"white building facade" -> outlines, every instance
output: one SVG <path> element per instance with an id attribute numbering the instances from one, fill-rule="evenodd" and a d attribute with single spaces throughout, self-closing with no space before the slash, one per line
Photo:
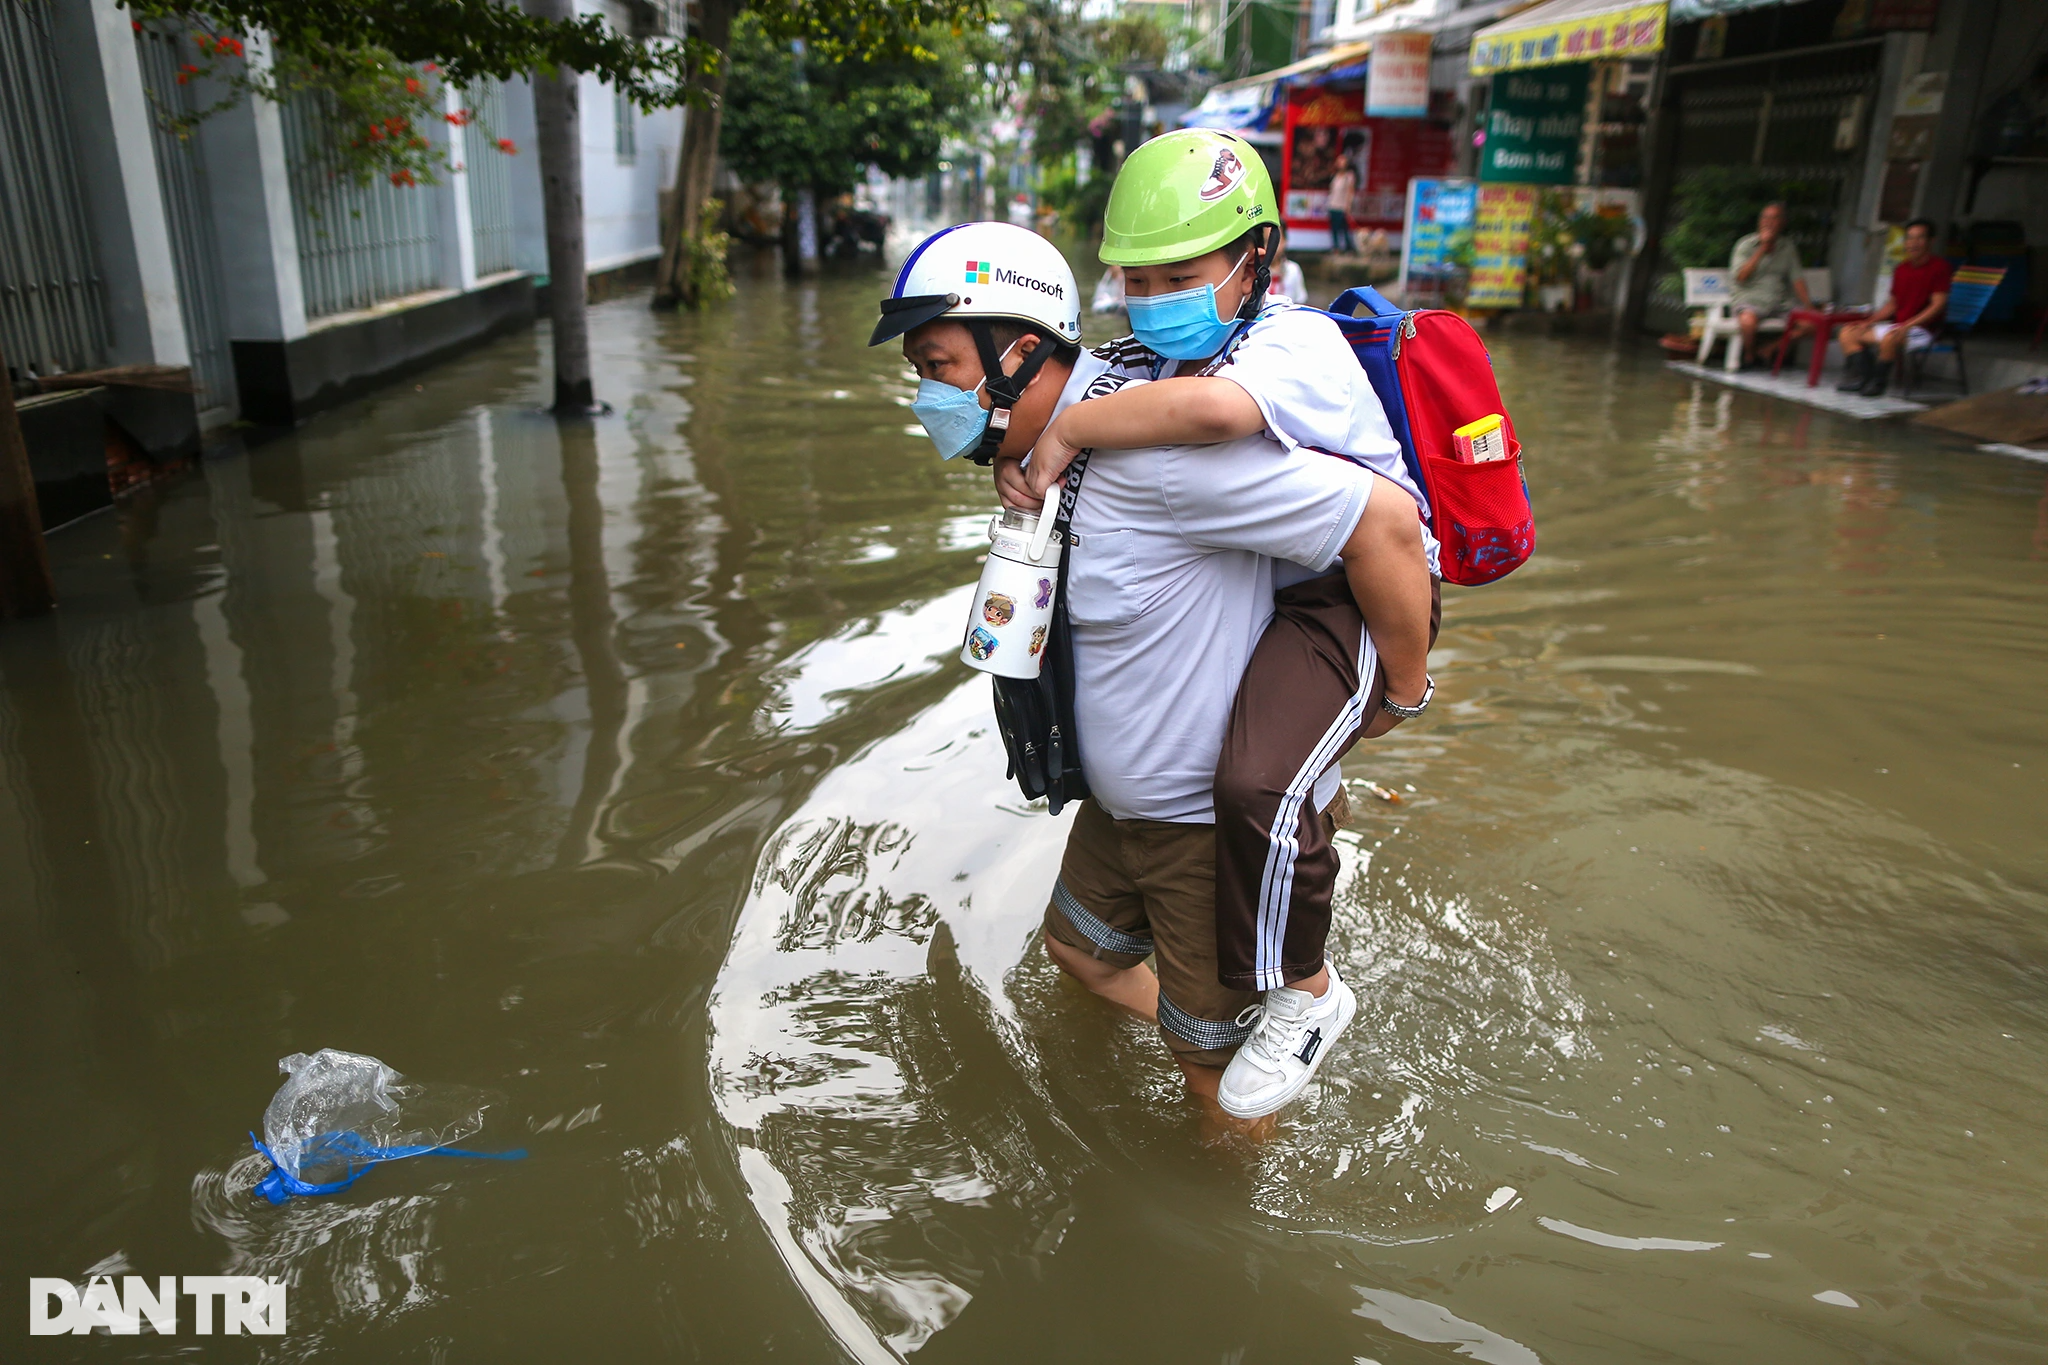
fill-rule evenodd
<path id="1" fill-rule="evenodd" d="M 534 321 L 534 289 L 547 275 L 531 89 L 524 80 L 443 92 L 447 111 L 478 110 L 470 126 L 438 125 L 449 165 L 434 185 L 359 184 L 334 174 L 322 112 L 316 100 L 245 101 L 206 118 L 183 140 L 166 125 L 165 112 L 202 110 L 219 95 L 200 82 L 177 83 L 191 40 L 181 32 L 140 29 L 115 0 L 0 0 L 0 336 L 40 485 L 92 480 L 91 428 L 77 404 L 90 401 L 154 460 L 194 453 L 204 432 L 235 421 L 283 428 L 481 340 Z M 659 257 L 659 203 L 677 166 L 684 112 L 644 113 L 588 75 L 580 90 L 587 253 L 592 275 L 644 266 Z M 59 376 L 131 365 L 190 366 L 194 395 L 132 390 L 35 392 Z M 588 2 L 581 7 L 634 32 L 626 4 Z M 247 43 L 250 62 L 269 60 L 260 34 Z"/>

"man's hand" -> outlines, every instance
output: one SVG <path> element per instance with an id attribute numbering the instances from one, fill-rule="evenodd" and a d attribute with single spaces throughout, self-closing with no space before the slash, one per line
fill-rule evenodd
<path id="1" fill-rule="evenodd" d="M 993 466 L 994 482 L 1003 506 L 1029 511 L 1037 511 L 1044 505 L 1042 496 L 1033 492 L 1021 458 L 997 456 Z"/>
<path id="2" fill-rule="evenodd" d="M 1026 475 L 1029 493 L 1035 506 L 1041 502 L 1049 489 L 1061 479 L 1082 448 L 1063 435 L 1063 414 L 1048 423 L 1031 452 L 1029 469 Z"/>

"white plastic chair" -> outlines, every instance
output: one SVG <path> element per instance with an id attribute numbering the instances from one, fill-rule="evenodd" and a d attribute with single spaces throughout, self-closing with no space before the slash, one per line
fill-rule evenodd
<path id="1" fill-rule="evenodd" d="M 1742 358 L 1741 333 L 1739 323 L 1731 307 L 1733 270 L 1713 268 L 1685 269 L 1685 303 L 1687 307 L 1704 307 L 1705 320 L 1696 361 L 1704 365 L 1715 342 L 1726 339 L 1725 368 L 1730 373 L 1739 370 Z M 1803 269 L 1802 274 L 1810 298 L 1816 303 L 1832 300 L 1832 271 L 1824 267 Z M 1759 319 L 1758 334 L 1784 332 L 1787 324 L 1783 318 Z"/>
<path id="2" fill-rule="evenodd" d="M 1696 362 L 1705 364 L 1716 341 L 1725 338 L 1727 342 L 1727 369 L 1732 372 L 1740 367 L 1740 332 L 1728 310 L 1732 295 L 1732 271 L 1721 268 L 1685 268 L 1684 273 L 1684 303 L 1687 308 L 1704 308 L 1705 315 Z"/>

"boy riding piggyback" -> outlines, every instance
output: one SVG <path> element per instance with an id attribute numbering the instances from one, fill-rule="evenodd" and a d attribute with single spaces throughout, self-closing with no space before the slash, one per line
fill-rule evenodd
<path id="1" fill-rule="evenodd" d="M 1268 1115 L 1297 1096 L 1355 1010 L 1355 998 L 1324 957 L 1338 861 L 1329 810 L 1340 788 L 1339 760 L 1358 738 L 1376 736 L 1422 711 L 1431 696 L 1425 656 L 1436 625 L 1436 541 L 1420 523 L 1422 500 L 1379 399 L 1337 325 L 1327 315 L 1269 295 L 1269 268 L 1279 240 L 1277 205 L 1264 165 L 1250 145 L 1227 133 L 1190 129 L 1146 142 L 1124 162 L 1106 208 L 1101 260 L 1122 268 L 1132 335 L 1097 350 L 1118 372 L 1154 380 L 1062 410 L 1038 441 L 1026 469 L 998 459 L 996 481 L 1006 500 L 1036 501 L 1082 449 L 1223 442 L 1258 435 L 1304 460 L 1343 458 L 1373 472 L 1373 498 L 1405 507 L 1363 565 L 1335 574 L 1280 562 L 1274 612 L 1237 690 L 1215 780 L 1217 949 L 1222 983 L 1265 993 L 1245 1042 L 1222 1077 L 1218 1103 L 1236 1118 Z"/>
<path id="2" fill-rule="evenodd" d="M 1270 183 L 1253 149 L 1229 135 L 1193 131 L 1155 139 L 1131 155 L 1111 195 L 1102 258 L 1124 268 L 1134 335 L 1084 355 L 1077 350 L 1078 310 L 1052 300 L 1072 279 L 1047 242 L 991 224 L 970 224 L 930 238 L 906 264 L 874 340 L 899 336 L 922 381 L 916 410 L 942 453 L 992 459 L 1005 503 L 1035 509 L 1081 451 L 1094 463 L 1068 480 L 1077 742 L 1091 797 L 1076 823 L 1045 925 L 1048 953 L 1093 991 L 1158 1021 L 1194 1090 L 1240 1120 L 1269 1115 L 1300 1094 L 1356 1011 L 1355 997 L 1324 957 L 1337 860 L 1332 841 L 1341 756 L 1353 743 L 1421 712 L 1432 690 L 1424 665 L 1435 622 L 1433 549 L 1397 442 L 1369 382 L 1330 318 L 1267 295 L 1278 218 Z M 1002 303 L 998 279 L 920 284 L 928 255 L 951 262 L 961 248 L 1027 261 L 1055 290 Z M 1155 953 L 1157 980 L 1138 966 Z"/>

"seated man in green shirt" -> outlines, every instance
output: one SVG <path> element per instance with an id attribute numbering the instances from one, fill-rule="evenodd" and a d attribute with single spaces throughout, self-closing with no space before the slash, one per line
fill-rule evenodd
<path id="1" fill-rule="evenodd" d="M 1738 239 L 1729 263 L 1734 276 L 1730 302 L 1741 330 L 1743 363 L 1746 367 L 1762 363 L 1755 345 L 1760 321 L 1785 316 L 1795 295 L 1801 307 L 1811 308 L 1813 303 L 1803 279 L 1801 262 L 1795 245 L 1784 233 L 1786 211 L 1782 203 L 1772 202 L 1760 210 L 1757 230 Z M 1809 323 L 1790 324 L 1778 346 L 1782 349 L 1813 330 Z"/>

